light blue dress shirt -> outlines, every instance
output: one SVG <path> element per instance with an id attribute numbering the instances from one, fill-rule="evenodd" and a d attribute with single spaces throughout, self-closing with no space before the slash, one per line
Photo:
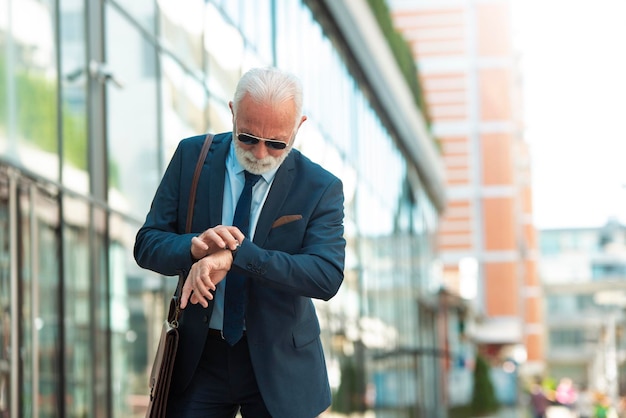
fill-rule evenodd
<path id="1" fill-rule="evenodd" d="M 229 152 L 226 159 L 226 169 L 222 215 L 222 225 L 232 225 L 236 205 L 245 183 L 244 168 L 237 159 L 235 153 L 234 144 L 231 143 Z M 253 188 L 250 218 L 250 234 L 246 237 L 252 241 L 261 210 L 269 192 L 271 184 L 279 167 L 261 175 L 262 177 Z M 216 292 L 214 296 L 214 305 L 210 323 L 210 328 L 221 330 L 223 326 L 224 293 L 227 277 L 216 286 Z"/>

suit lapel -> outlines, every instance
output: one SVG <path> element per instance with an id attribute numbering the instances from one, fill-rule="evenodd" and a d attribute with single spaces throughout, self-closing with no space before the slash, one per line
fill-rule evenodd
<path id="1" fill-rule="evenodd" d="M 269 193 L 259 217 L 255 232 L 253 241 L 259 245 L 264 243 L 268 235 L 272 225 L 276 218 L 278 211 L 283 205 L 294 180 L 295 170 L 295 155 L 297 151 L 292 150 L 290 154 L 282 164 L 276 174 Z"/>

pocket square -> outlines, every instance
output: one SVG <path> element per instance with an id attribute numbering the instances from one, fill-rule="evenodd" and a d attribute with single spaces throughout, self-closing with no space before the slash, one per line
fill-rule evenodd
<path id="1" fill-rule="evenodd" d="M 302 215 L 297 214 L 299 215 L 286 215 L 282 216 L 275 221 L 272 225 L 272 229 L 288 223 L 302 219 Z"/>

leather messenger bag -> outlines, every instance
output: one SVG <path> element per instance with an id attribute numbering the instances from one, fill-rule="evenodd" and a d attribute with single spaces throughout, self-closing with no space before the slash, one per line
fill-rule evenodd
<path id="1" fill-rule="evenodd" d="M 146 418 L 165 418 L 167 410 L 167 405 L 179 339 L 178 321 L 181 313 L 180 304 L 180 297 L 185 279 L 184 274 L 180 274 L 176 291 L 171 299 L 167 318 L 163 323 L 161 335 L 151 372 L 149 381 L 150 395 Z M 198 179 L 205 159 L 213 139 L 213 135 L 207 134 L 195 168 L 189 199 L 186 227 L 186 233 L 190 233 Z"/>

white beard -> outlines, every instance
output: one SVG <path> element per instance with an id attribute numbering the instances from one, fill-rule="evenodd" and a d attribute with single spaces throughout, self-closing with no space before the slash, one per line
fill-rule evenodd
<path id="1" fill-rule="evenodd" d="M 291 148 L 289 145 L 279 157 L 274 157 L 269 155 L 262 159 L 257 159 L 251 151 L 247 151 L 241 148 L 234 137 L 236 158 L 246 171 L 247 171 L 253 174 L 260 175 L 279 167 L 289 154 Z M 260 145 L 265 147 L 265 144 Z"/>

